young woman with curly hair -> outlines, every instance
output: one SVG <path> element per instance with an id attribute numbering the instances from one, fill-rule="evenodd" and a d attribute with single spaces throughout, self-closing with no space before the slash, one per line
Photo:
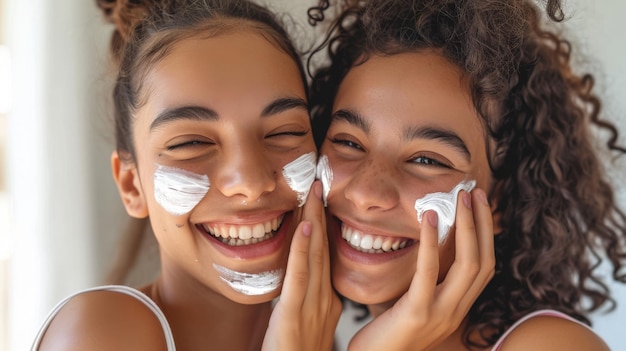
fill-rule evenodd
<path id="1" fill-rule="evenodd" d="M 98 5 L 117 27 L 112 40 L 113 59 L 119 66 L 113 97 L 117 146 L 111 157 L 113 176 L 128 214 L 136 218 L 148 218 L 159 245 L 161 272 L 155 281 L 137 289 L 124 286 L 106 286 L 82 291 L 63 301 L 46 321 L 32 348 L 41 350 L 330 350 L 341 307 L 330 283 L 329 262 L 320 184 L 309 190 L 314 181 L 317 157 L 307 107 L 307 90 L 300 58 L 282 26 L 268 10 L 246 0 L 98 0 Z"/>
<path id="2" fill-rule="evenodd" d="M 342 296 L 366 306 L 374 318 L 350 340 L 350 350 L 607 350 L 606 344 L 590 329 L 589 313 L 614 302 L 596 270 L 604 259 L 611 263 L 615 280 L 624 282 L 626 220 L 623 210 L 619 209 L 602 163 L 592 129 L 597 128 L 611 135 L 605 153 L 621 157 L 626 150 L 615 145 L 618 133 L 614 125 L 600 118 L 600 100 L 593 92 L 593 76 L 575 74 L 570 63 L 570 43 L 545 27 L 541 12 L 531 0 L 385 0 L 369 1 L 340 0 L 338 15 L 332 22 L 324 46 L 330 56 L 313 72 L 310 103 L 316 140 L 319 145 L 328 215 L 333 285 Z M 437 240 L 434 233 L 455 215 L 444 212 L 440 204 L 456 205 L 456 225 Z M 324 1 L 309 10 L 311 24 L 323 22 L 330 2 Z M 548 14 L 555 22 L 564 19 L 559 1 L 547 1 Z M 423 206 L 435 196 L 442 201 L 430 207 Z M 495 267 L 489 250 L 495 248 Z M 439 245 L 438 251 L 422 247 Z"/>

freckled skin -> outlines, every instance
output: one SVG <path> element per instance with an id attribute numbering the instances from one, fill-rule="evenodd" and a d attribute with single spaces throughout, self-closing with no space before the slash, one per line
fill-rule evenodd
<path id="1" fill-rule="evenodd" d="M 399 54 L 385 57 L 373 56 L 364 63 L 351 69 L 341 84 L 332 111 L 355 111 L 369 126 L 369 133 L 339 118 L 331 123 L 320 153 L 328 156 L 334 174 L 332 186 L 328 198 L 329 213 L 340 221 L 348 221 L 380 234 L 419 240 L 419 226 L 414 206 L 417 199 L 434 192 L 447 192 L 465 178 L 477 179 L 477 187 L 488 190 L 490 181 L 484 135 L 479 119 L 473 107 L 468 84 L 463 78 L 458 68 L 433 52 Z M 355 301 L 373 306 L 378 310 L 385 310 L 407 291 L 415 271 L 418 244 L 407 248 L 411 252 L 395 259 L 373 265 L 356 262 L 341 254 L 337 246 L 340 239 L 338 223 L 329 226 L 333 279 L 333 284 L 339 293 Z M 417 139 L 405 139 L 406 130 L 429 127 L 452 132 L 462 140 L 471 154 L 469 159 L 456 149 L 439 140 Z M 440 281 L 444 278 L 454 259 L 454 227 L 448 238 L 440 248 Z M 419 157 L 432 159 L 448 167 L 439 167 L 415 162 Z M 359 146 L 355 147 L 345 143 L 346 140 Z"/>

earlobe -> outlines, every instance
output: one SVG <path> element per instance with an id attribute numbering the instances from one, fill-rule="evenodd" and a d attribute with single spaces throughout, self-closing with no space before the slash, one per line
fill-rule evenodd
<path id="1" fill-rule="evenodd" d="M 148 210 L 145 198 L 137 170 L 136 164 L 133 162 L 128 162 L 121 159 L 117 151 L 113 151 L 111 158 L 112 173 L 122 200 L 128 214 L 133 217 L 138 218 L 146 218 L 148 215 Z"/>

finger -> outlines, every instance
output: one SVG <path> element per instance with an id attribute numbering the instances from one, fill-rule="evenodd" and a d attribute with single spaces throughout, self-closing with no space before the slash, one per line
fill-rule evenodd
<path id="1" fill-rule="evenodd" d="M 493 219 L 491 209 L 487 201 L 486 195 L 484 191 L 480 189 L 475 189 L 472 193 L 472 202 L 474 210 L 474 220 L 476 227 L 479 254 L 480 270 L 465 298 L 470 301 L 461 301 L 465 305 L 472 305 L 475 299 L 480 293 L 492 278 L 495 271 L 495 255 L 494 242 Z"/>
<path id="2" fill-rule="evenodd" d="M 436 211 L 427 211 L 424 215 L 421 225 L 416 271 L 410 286 L 407 296 L 412 300 L 414 308 L 425 308 L 425 306 L 430 306 L 433 300 L 439 272 L 439 250 L 437 230 L 438 220 Z"/>
<path id="3" fill-rule="evenodd" d="M 323 292 L 329 288 L 330 283 L 324 284 L 326 281 L 330 282 L 330 269 L 328 247 L 324 217 L 324 208 L 321 199 L 321 183 L 317 181 L 312 184 L 311 193 L 304 207 L 303 219 L 311 222 L 312 225 L 311 240 L 309 251 L 309 282 L 306 299 L 314 299 L 313 301 L 319 303 L 318 299 Z"/>
<path id="4" fill-rule="evenodd" d="M 456 305 L 460 303 L 463 297 L 471 287 L 480 270 L 480 257 L 479 253 L 478 242 L 472 209 L 472 199 L 470 194 L 465 191 L 461 191 L 458 196 L 454 238 L 455 242 L 455 259 L 439 289 L 441 293 L 440 303 L 448 307 L 452 304 Z"/>
<path id="5" fill-rule="evenodd" d="M 309 254 L 312 223 L 308 221 L 302 221 L 295 230 L 290 249 L 283 286 L 280 299 L 280 303 L 284 304 L 288 310 L 298 313 L 303 303 L 308 286 L 309 276 Z"/>
<path id="6" fill-rule="evenodd" d="M 475 221 L 477 228 L 479 251 L 481 259 L 481 267 L 495 267 L 494 229 L 493 228 L 493 215 L 485 193 L 482 189 L 475 189 L 472 194 L 472 199 L 474 206 L 476 209 L 474 213 Z"/>

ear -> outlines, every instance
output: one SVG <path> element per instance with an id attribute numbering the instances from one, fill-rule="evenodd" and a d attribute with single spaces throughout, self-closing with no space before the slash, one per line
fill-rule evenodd
<path id="1" fill-rule="evenodd" d="M 137 168 L 135 163 L 121 159 L 117 151 L 113 151 L 111 158 L 112 173 L 122 200 L 128 214 L 133 217 L 138 218 L 146 218 L 148 215 L 148 208 L 141 184 Z"/>

